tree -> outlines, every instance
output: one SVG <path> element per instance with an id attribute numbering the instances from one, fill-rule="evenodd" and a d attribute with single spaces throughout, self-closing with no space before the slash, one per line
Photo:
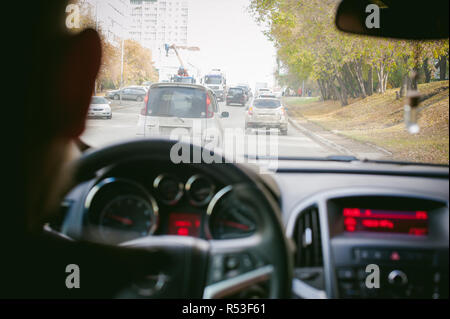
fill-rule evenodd
<path id="1" fill-rule="evenodd" d="M 413 71 L 418 72 L 422 68 L 426 68 L 428 77 L 435 67 L 429 62 L 439 58 L 439 67 L 442 72 L 441 78 L 445 78 L 448 55 L 448 40 L 444 41 L 417 42 L 397 40 L 379 39 L 345 34 L 337 30 L 334 24 L 334 14 L 339 1 L 333 0 L 252 0 L 249 9 L 257 22 L 265 28 L 264 34 L 276 45 L 278 58 L 288 70 L 289 77 L 299 80 L 313 79 L 317 81 L 323 99 L 338 98 L 343 106 L 348 105 L 348 97 L 358 97 L 363 98 L 373 94 L 376 80 L 378 93 L 384 94 L 389 84 L 394 84 L 398 87 L 405 85 L 414 87 L 417 77 L 410 81 L 410 75 Z M 391 75 L 398 78 L 393 81 L 389 81 Z"/>
<path id="2" fill-rule="evenodd" d="M 148 49 L 142 47 L 138 42 L 131 40 L 126 40 L 124 43 L 124 83 L 128 85 L 131 84 L 139 84 L 145 81 L 150 81 L 155 82 L 158 80 L 158 76 L 153 64 L 152 59 L 151 51 Z"/>
<path id="3" fill-rule="evenodd" d="M 94 14 L 92 6 L 86 4 L 84 0 L 79 0 L 78 3 L 83 8 L 80 20 L 80 29 L 92 28 L 97 30 L 100 36 L 102 44 L 102 60 L 100 70 L 96 81 L 97 91 L 102 91 L 105 89 L 116 88 L 120 86 L 121 78 L 121 49 L 120 45 L 114 44 L 108 41 L 105 36 L 101 26 L 98 26 L 94 18 Z M 142 47 L 137 41 L 126 40 L 124 50 L 124 83 L 129 84 L 139 84 L 145 81 L 149 81 L 156 82 L 158 79 L 158 75 L 152 61 L 152 55 L 150 50 Z"/>

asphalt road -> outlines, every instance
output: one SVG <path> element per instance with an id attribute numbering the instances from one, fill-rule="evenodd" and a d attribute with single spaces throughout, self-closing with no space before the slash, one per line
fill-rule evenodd
<path id="1" fill-rule="evenodd" d="M 112 120 L 102 119 L 89 119 L 87 123 L 87 129 L 81 139 L 86 143 L 94 147 L 100 147 L 117 142 L 139 138 L 136 134 L 137 128 L 138 115 L 142 107 L 143 102 L 128 102 L 122 102 L 122 105 L 112 104 L 113 116 Z M 279 136 L 276 130 L 271 131 L 272 137 L 275 136 L 278 145 L 277 150 L 271 149 L 266 151 L 267 155 L 274 155 L 274 151 L 281 156 L 317 156 L 322 157 L 333 154 L 331 150 L 320 144 L 289 124 L 287 136 Z M 223 119 L 223 125 L 225 129 L 244 129 L 245 119 L 245 107 L 237 106 L 226 106 L 225 103 L 220 103 L 221 110 L 230 112 L 230 117 L 227 119 Z M 256 151 L 254 147 L 248 147 L 263 140 L 267 142 L 274 141 L 269 139 L 262 131 L 254 131 L 239 140 L 245 144 L 245 149 L 247 154 L 264 154 L 264 150 Z"/>

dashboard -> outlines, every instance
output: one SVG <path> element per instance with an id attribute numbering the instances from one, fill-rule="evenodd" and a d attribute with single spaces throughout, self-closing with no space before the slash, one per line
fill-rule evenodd
<path id="1" fill-rule="evenodd" d="M 448 298 L 449 242 L 449 202 L 448 167 L 401 166 L 396 164 L 327 162 L 301 161 L 279 161 L 277 170 L 268 174 L 258 174 L 254 167 L 244 166 L 239 167 L 260 182 L 265 194 L 278 204 L 286 236 L 292 244 L 293 265 L 292 298 Z M 92 179 L 80 184 L 66 197 L 65 214 L 69 216 L 66 226 L 81 220 L 84 238 L 110 244 L 119 244 L 142 237 L 171 235 L 219 240 L 236 239 L 250 237 L 263 228 L 255 204 L 235 195 L 235 185 L 242 182 L 230 168 L 229 175 L 219 174 L 214 165 L 190 164 L 173 164 L 163 160 L 141 161 L 130 160 L 103 169 Z M 378 287 L 374 290 L 365 283 L 371 267 L 376 267 L 379 277 Z M 61 230 L 69 236 L 72 230 Z"/>
<path id="2" fill-rule="evenodd" d="M 83 205 L 83 237 L 92 241 L 110 244 L 118 244 L 144 237 L 168 235 L 193 237 L 205 239 L 232 239 L 248 237 L 258 230 L 257 214 L 253 206 L 233 196 L 233 186 L 231 182 L 204 170 L 200 166 L 190 165 L 167 165 L 167 163 L 152 161 L 151 166 L 144 162 L 130 162 L 109 168 L 87 184 L 83 185 L 85 194 Z"/>

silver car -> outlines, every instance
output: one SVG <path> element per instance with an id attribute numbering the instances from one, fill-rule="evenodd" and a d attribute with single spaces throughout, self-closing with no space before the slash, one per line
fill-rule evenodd
<path id="1" fill-rule="evenodd" d="M 205 146 L 222 147 L 223 135 L 222 119 L 229 117 L 229 112 L 221 112 L 215 95 L 211 89 L 201 85 L 182 83 L 156 83 L 151 86 L 147 95 L 144 106 L 139 116 L 138 125 L 138 135 L 143 135 L 147 137 L 166 137 L 173 139 L 190 138 L 191 142 Z"/>
<path id="2" fill-rule="evenodd" d="M 106 98 L 111 99 L 118 100 L 122 99 L 123 100 L 131 100 L 139 102 L 143 101 L 146 95 L 148 90 L 145 87 L 141 86 L 130 86 L 122 89 L 110 91 L 107 92 L 106 97 Z"/>
<path id="3" fill-rule="evenodd" d="M 287 135 L 288 129 L 288 118 L 284 107 L 279 99 L 273 98 L 259 98 L 254 100 L 252 104 L 248 109 L 246 115 L 245 123 L 245 127 L 246 131 L 253 129 L 263 128 L 267 129 L 274 128 L 280 129 L 279 130 L 282 135 Z"/>
<path id="4" fill-rule="evenodd" d="M 91 101 L 91 103 L 88 110 L 88 117 L 92 118 L 96 117 L 97 119 L 98 117 L 110 119 L 112 118 L 112 111 L 110 106 L 111 102 L 106 99 L 107 98 L 96 96 L 94 96 Z"/>

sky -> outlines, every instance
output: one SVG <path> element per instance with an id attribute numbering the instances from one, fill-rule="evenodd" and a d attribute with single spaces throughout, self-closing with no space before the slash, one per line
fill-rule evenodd
<path id="1" fill-rule="evenodd" d="M 190 0 L 188 39 L 188 46 L 196 46 L 200 47 L 200 52 L 190 53 L 183 53 L 188 56 L 187 60 L 198 67 L 204 74 L 213 68 L 221 68 L 226 74 L 228 84 L 247 83 L 252 87 L 258 82 L 267 82 L 271 85 L 273 81 L 273 74 L 276 63 L 276 52 L 272 42 L 268 40 L 262 32 L 262 27 L 258 26 L 246 8 L 250 5 L 250 0 Z"/>

